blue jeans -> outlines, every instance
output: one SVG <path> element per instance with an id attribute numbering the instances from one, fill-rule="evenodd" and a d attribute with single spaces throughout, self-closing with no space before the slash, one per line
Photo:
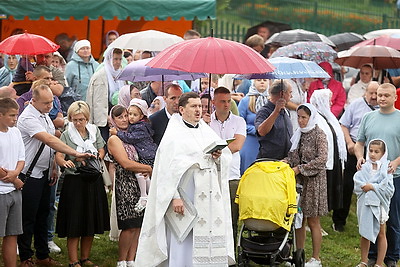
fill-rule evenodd
<path id="1" fill-rule="evenodd" d="M 55 201 L 56 199 L 56 190 L 58 182 L 56 184 L 50 187 L 50 203 L 49 208 L 50 206 L 49 214 L 47 219 L 48 229 L 47 233 L 48 239 L 48 241 L 52 241 L 54 236 L 54 219 L 56 211 Z"/>
<path id="2" fill-rule="evenodd" d="M 385 258 L 385 262 L 389 261 L 393 261 L 397 262 L 400 258 L 400 176 L 396 176 L 393 180 L 395 191 L 390 204 L 389 218 L 386 223 L 387 229 L 386 234 L 388 246 Z M 369 258 L 376 259 L 377 255 L 377 250 L 376 245 L 371 243 L 369 254 Z"/>

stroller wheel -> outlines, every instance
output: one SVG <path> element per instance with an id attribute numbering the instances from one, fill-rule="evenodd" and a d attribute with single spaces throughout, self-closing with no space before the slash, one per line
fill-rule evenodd
<path id="1" fill-rule="evenodd" d="M 304 249 L 299 249 L 294 252 L 294 259 L 295 267 L 304 267 L 305 265 L 305 254 Z"/>

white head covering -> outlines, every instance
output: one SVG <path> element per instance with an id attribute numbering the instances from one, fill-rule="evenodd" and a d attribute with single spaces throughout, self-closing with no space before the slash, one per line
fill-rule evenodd
<path id="1" fill-rule="evenodd" d="M 383 174 L 384 176 L 382 177 L 385 177 L 388 171 L 388 164 L 389 162 L 387 158 L 388 156 L 388 148 L 385 142 L 381 139 L 373 139 L 368 143 L 366 157 L 366 161 L 364 165 L 363 164 L 362 169 L 366 168 L 367 171 L 370 171 L 372 168 L 372 163 L 376 163 L 378 166 L 379 173 Z M 385 151 L 384 154 L 380 160 L 374 162 L 370 159 L 368 151 L 372 141 L 379 141 L 383 142 L 385 147 Z"/>
<path id="2" fill-rule="evenodd" d="M 104 55 L 104 65 L 107 76 L 108 86 L 109 92 L 108 96 L 109 98 L 109 102 L 112 102 L 112 97 L 116 91 L 119 91 L 121 87 L 125 85 L 124 81 L 118 80 L 114 80 L 117 76 L 122 70 L 121 68 L 117 70 L 114 69 L 113 62 L 113 54 L 114 48 L 112 48 L 108 47 L 105 52 Z"/>
<path id="3" fill-rule="evenodd" d="M 341 127 L 337 119 L 334 115 L 330 110 L 332 93 L 330 89 L 320 89 L 314 91 L 310 99 L 310 103 L 315 106 L 318 111 L 321 115 L 325 117 L 328 122 L 333 128 L 335 132 L 337 139 L 338 146 L 339 156 L 342 162 L 342 168 L 344 165 L 344 163 L 347 159 L 347 153 L 345 140 L 343 132 Z"/>
<path id="4" fill-rule="evenodd" d="M 92 153 L 97 153 L 97 149 L 93 145 L 96 141 L 96 137 L 97 129 L 95 125 L 88 123 L 86 125 L 86 129 L 88 132 L 88 139 L 84 140 L 75 127 L 73 123 L 74 122 L 69 122 L 68 125 L 68 133 L 70 138 L 73 143 L 77 145 L 77 147 L 76 151 L 83 153 L 89 151 Z"/>
<path id="5" fill-rule="evenodd" d="M 74 51 L 77 53 L 79 50 L 80 49 L 84 47 L 91 47 L 91 45 L 90 41 L 89 41 L 85 39 L 84 40 L 80 40 L 75 43 L 74 47 Z"/>
<path id="6" fill-rule="evenodd" d="M 135 98 L 130 101 L 130 106 L 135 106 L 137 107 L 142 111 L 143 115 L 147 117 L 148 115 L 148 111 L 147 113 L 148 107 L 147 102 L 144 100 L 136 98 Z"/>
<path id="7" fill-rule="evenodd" d="M 255 81 L 256 80 L 252 80 L 251 83 L 251 85 L 247 94 L 247 95 L 251 96 L 253 95 L 257 97 L 255 107 L 255 111 L 258 112 L 260 108 L 264 106 L 268 101 L 268 94 L 269 84 L 267 81 L 267 87 L 265 91 L 261 93 L 261 92 L 258 91 L 254 85 Z"/>
<path id="8" fill-rule="evenodd" d="M 292 147 L 291 145 L 290 151 L 293 151 L 297 149 L 301 136 L 302 133 L 307 133 L 313 129 L 314 129 L 317 124 L 318 120 L 317 116 L 318 112 L 314 106 L 308 103 L 306 103 L 301 105 L 296 109 L 296 113 L 298 111 L 301 106 L 306 106 L 311 112 L 311 114 L 308 122 L 306 126 L 307 127 L 302 128 L 300 127 L 296 130 L 291 139 Z"/>

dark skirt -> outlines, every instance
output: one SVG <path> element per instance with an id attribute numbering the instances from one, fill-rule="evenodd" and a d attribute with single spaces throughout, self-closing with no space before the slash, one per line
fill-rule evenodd
<path id="1" fill-rule="evenodd" d="M 56 232 L 60 238 L 69 237 L 93 236 L 95 234 L 102 234 L 106 231 L 110 230 L 110 219 L 108 207 L 108 203 L 102 177 L 100 176 L 96 181 L 90 181 L 81 175 L 65 175 L 63 186 L 61 191 L 56 223 Z"/>
<path id="2" fill-rule="evenodd" d="M 144 211 L 136 211 L 135 206 L 140 198 L 140 192 L 139 185 L 134 173 L 130 171 L 126 170 L 120 165 L 115 161 L 116 168 L 115 175 L 115 196 L 116 204 L 117 220 L 118 228 L 121 230 L 136 228 L 141 228 L 143 217 Z"/>
<path id="3" fill-rule="evenodd" d="M 337 141 L 335 135 L 334 142 L 334 162 L 332 170 L 327 170 L 327 177 L 328 199 L 328 210 L 334 210 L 343 208 L 343 195 L 344 185 L 342 165 L 339 157 Z"/>

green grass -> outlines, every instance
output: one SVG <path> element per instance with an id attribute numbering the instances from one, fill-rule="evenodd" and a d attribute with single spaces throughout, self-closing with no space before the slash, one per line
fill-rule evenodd
<path id="1" fill-rule="evenodd" d="M 334 232 L 331 226 L 332 224 L 332 220 L 330 215 L 326 216 L 321 219 L 322 228 L 330 235 L 323 237 L 321 256 L 323 262 L 323 266 L 328 267 L 336 266 L 351 267 L 355 266 L 360 262 L 359 237 L 357 225 L 357 219 L 355 211 L 355 198 L 353 195 L 353 202 L 347 224 L 345 227 L 345 232 L 341 233 Z M 103 235 L 96 235 L 93 245 L 91 259 L 96 263 L 106 267 L 111 267 L 116 266 L 118 251 L 118 246 L 117 242 L 110 242 L 108 236 L 108 232 Z M 60 254 L 51 254 L 55 259 L 67 266 L 68 258 L 66 246 L 66 238 L 60 239 L 56 237 L 54 241 L 61 247 L 62 251 Z M 306 258 L 309 259 L 311 252 L 311 239 L 308 232 L 306 243 Z M 0 266 L 2 266 L 2 262 L 0 258 Z"/>

